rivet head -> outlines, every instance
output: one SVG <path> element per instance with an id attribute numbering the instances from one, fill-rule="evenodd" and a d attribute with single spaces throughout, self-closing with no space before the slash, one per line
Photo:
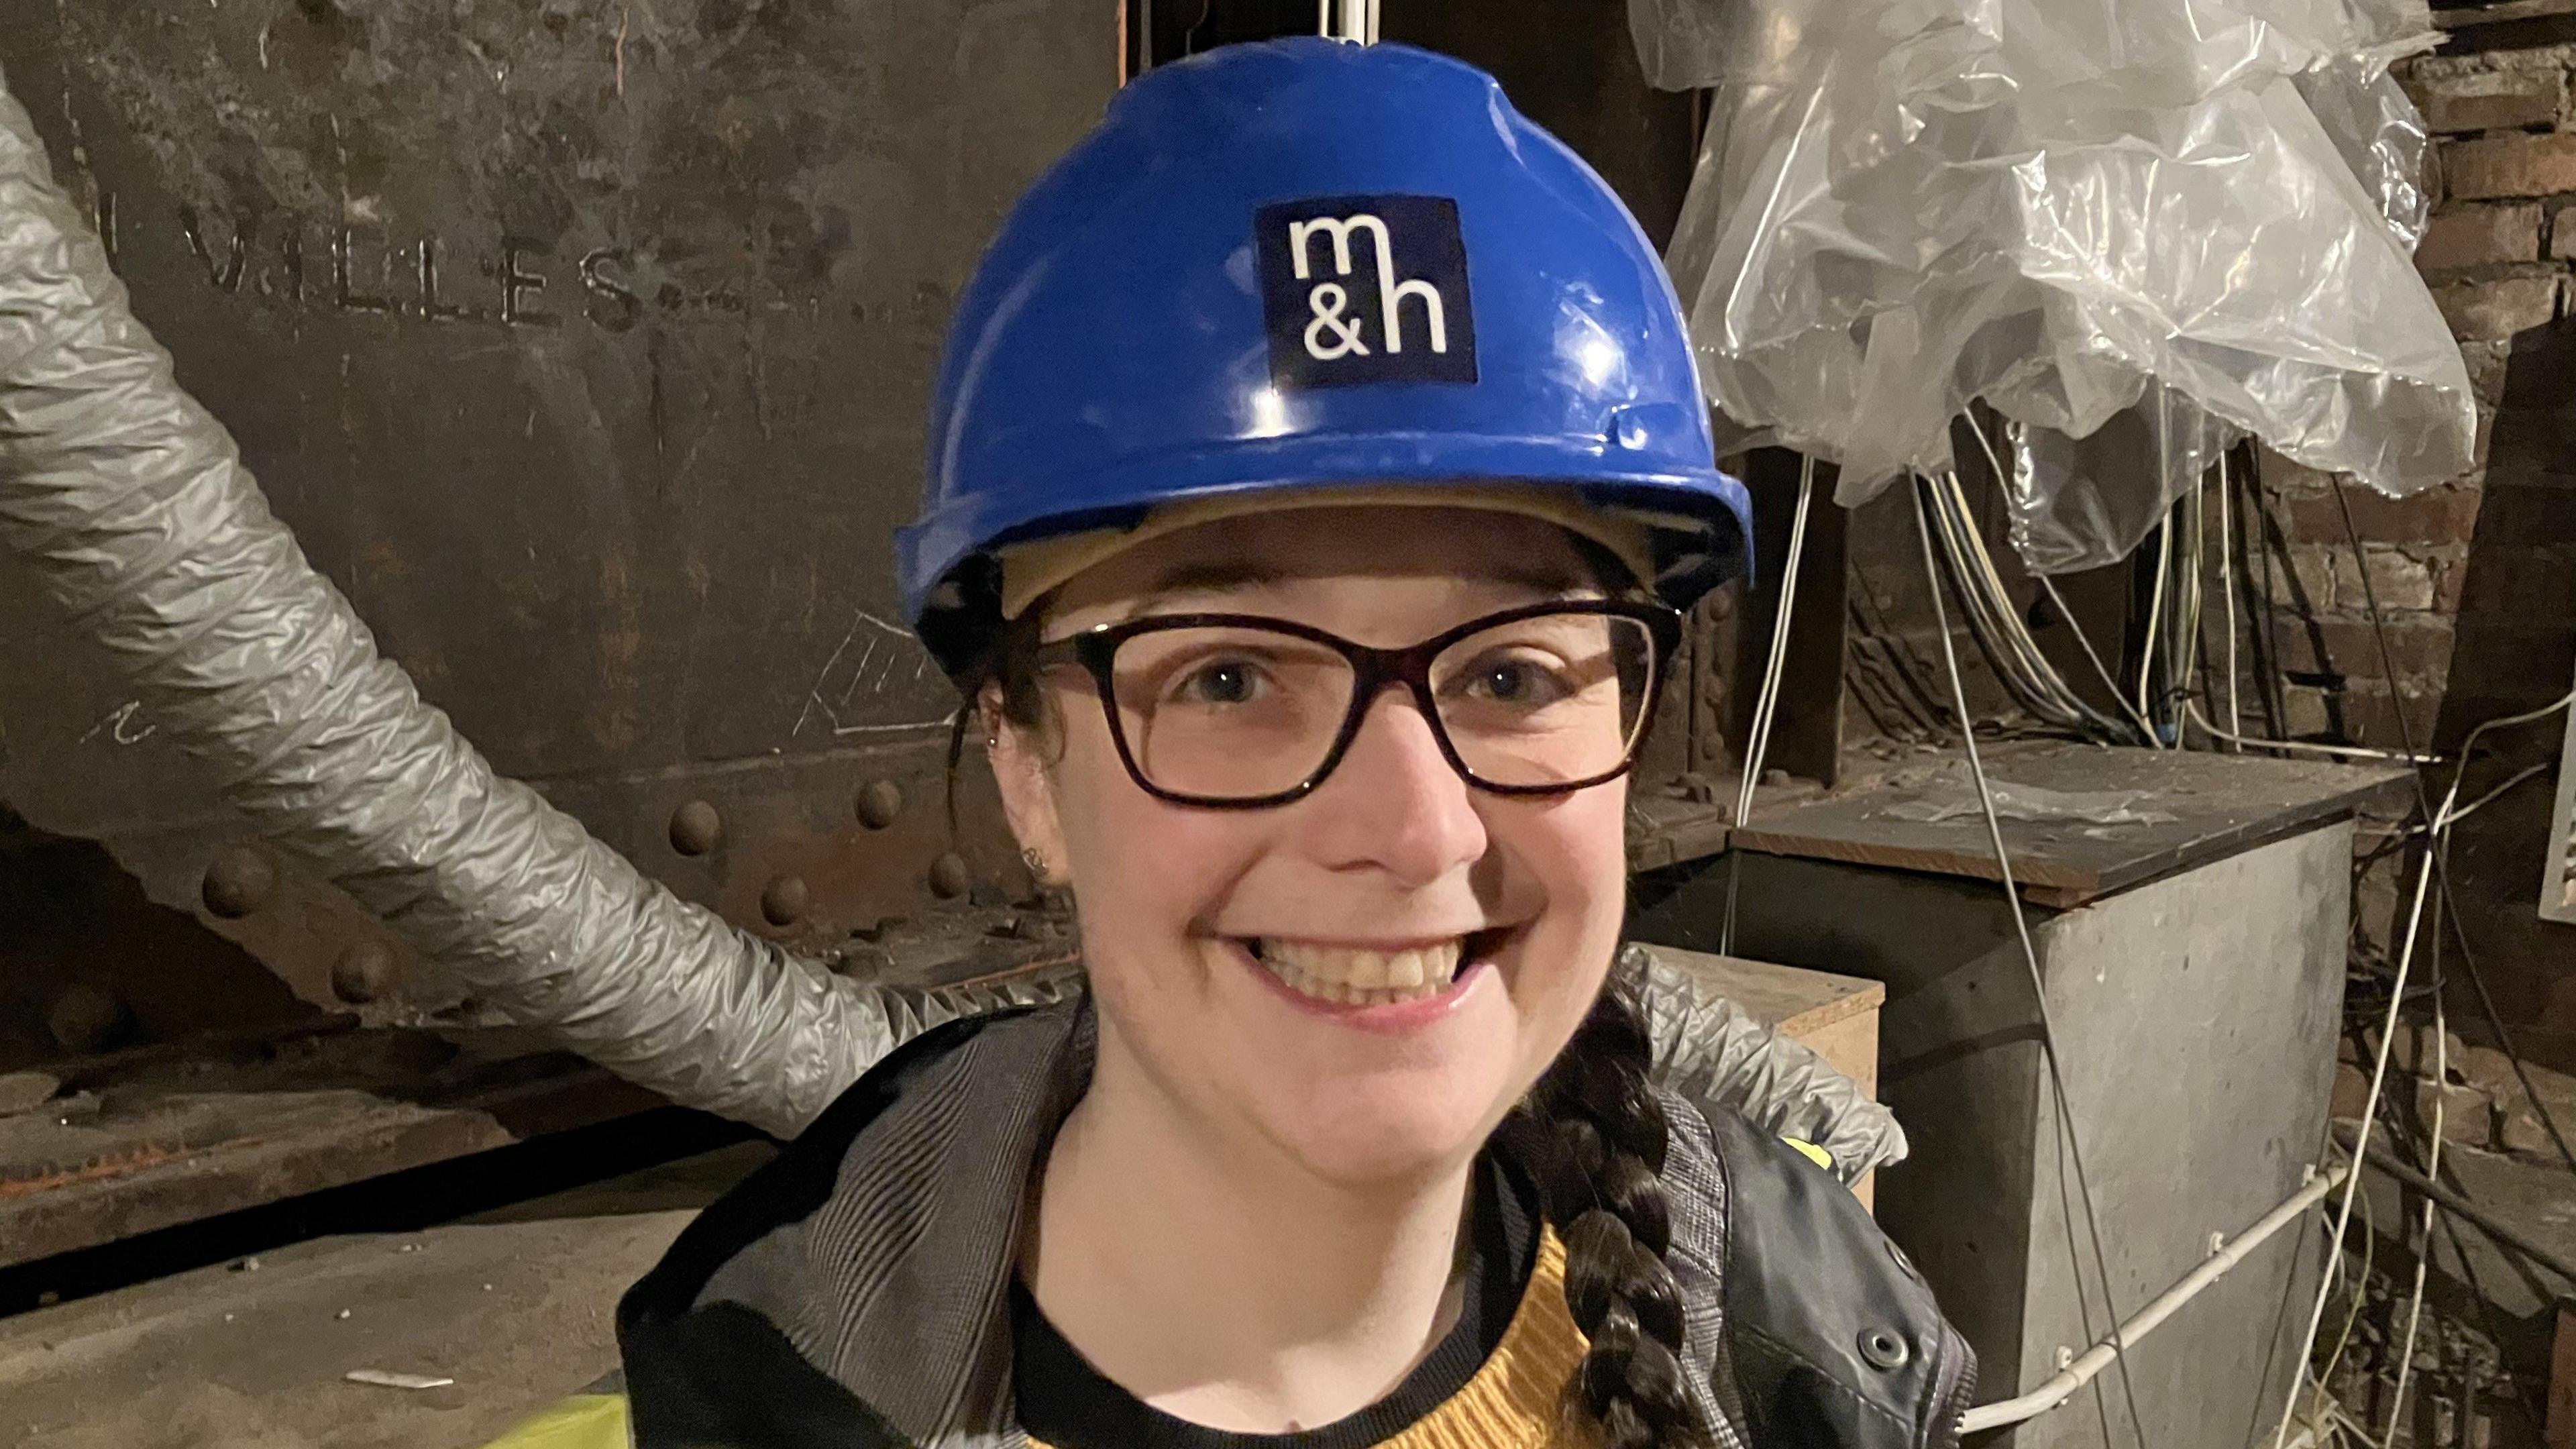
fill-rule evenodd
<path id="1" fill-rule="evenodd" d="M 1905 1365 L 1910 1360 L 1910 1348 L 1901 1336 L 1886 1328 L 1872 1328 L 1863 1331 L 1858 1340 L 1858 1347 L 1864 1359 L 1873 1366 L 1882 1370 L 1895 1370 Z"/>
<path id="2" fill-rule="evenodd" d="M 87 1053 L 112 1047 L 128 1034 L 134 1023 L 129 1007 L 115 991 L 97 984 L 84 982 L 70 987 L 55 1002 L 48 1015 L 48 1026 L 56 1042 L 68 1051 Z"/>
<path id="3" fill-rule="evenodd" d="M 807 884 L 797 875 L 780 875 L 772 880 L 764 891 L 761 900 L 762 915 L 771 925 L 782 927 L 793 925 L 803 919 L 811 908 L 811 893 Z"/>
<path id="4" fill-rule="evenodd" d="M 700 799 L 685 802 L 674 811 L 669 827 L 669 839 L 674 850 L 685 856 L 701 856 L 714 849 L 722 840 L 722 822 L 719 812 L 711 802 Z"/>
<path id="5" fill-rule="evenodd" d="M 944 898 L 955 898 L 966 894 L 972 883 L 968 866 L 960 855 L 952 852 L 943 854 L 932 863 L 928 873 L 928 882 L 933 892 Z"/>
<path id="6" fill-rule="evenodd" d="M 335 995 L 348 1004 L 365 1004 L 378 1000 L 392 991 L 400 974 L 399 963 L 392 949 L 381 941 L 363 940 L 348 947 L 334 963 L 331 980 Z"/>
<path id="7" fill-rule="evenodd" d="M 240 845 L 226 848 L 210 863 L 200 893 L 209 912 L 222 919 L 241 919 L 259 910 L 272 896 L 279 881 L 276 867 L 266 854 L 254 846 Z"/>
<path id="8" fill-rule="evenodd" d="M 889 780 L 877 780 L 866 785 L 857 796 L 856 812 L 859 819 L 867 828 L 881 830 L 891 825 L 900 816 L 905 804 L 904 793 L 899 785 Z"/>

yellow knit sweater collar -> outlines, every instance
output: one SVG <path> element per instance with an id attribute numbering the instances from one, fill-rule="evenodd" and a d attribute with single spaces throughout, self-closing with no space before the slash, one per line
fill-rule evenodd
<path id="1" fill-rule="evenodd" d="M 1589 1343 L 1571 1317 L 1564 1295 L 1565 1248 L 1551 1226 L 1542 1224 L 1536 1259 L 1522 1299 L 1495 1350 L 1458 1393 L 1403 1430 L 1380 1442 L 1376 1449 L 1595 1449 L 1597 1439 L 1586 1418 L 1572 1408 L 1569 1390 Z M 1052 1449 L 1033 1438 L 1030 1449 Z"/>

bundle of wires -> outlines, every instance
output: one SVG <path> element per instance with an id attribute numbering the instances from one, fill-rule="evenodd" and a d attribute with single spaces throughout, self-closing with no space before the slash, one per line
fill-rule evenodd
<path id="1" fill-rule="evenodd" d="M 1980 532 L 1956 472 L 1936 478 L 1918 476 L 1916 480 L 1932 530 L 1935 555 L 1961 602 L 1968 630 L 2007 691 L 2021 708 L 2039 721 L 2104 744 L 2152 745 L 2156 742 L 2139 720 L 2108 717 L 2078 697 L 2056 666 L 2041 652 L 2020 610 L 2016 608 Z"/>

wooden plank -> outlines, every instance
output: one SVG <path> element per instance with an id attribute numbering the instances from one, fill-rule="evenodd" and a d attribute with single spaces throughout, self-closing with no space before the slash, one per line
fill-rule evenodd
<path id="1" fill-rule="evenodd" d="M 2052 740 L 2002 743 L 1986 750 L 1987 775 L 2009 795 L 2019 785 L 2038 819 L 2006 817 L 2002 823 L 2015 877 L 2040 902 L 2060 909 L 2342 819 L 2367 800 L 2402 795 L 2407 776 L 2402 768 L 2290 761 L 2213 753 L 2101 748 Z M 1882 766 L 1809 803 L 1762 814 L 1730 832 L 1730 846 L 1767 853 L 1986 880 L 2001 879 L 1972 785 L 1955 755 Z M 1929 810 L 1956 811 L 1947 819 L 1906 818 Z M 2090 808 L 2069 811 L 2067 797 L 2081 796 Z"/>
<path id="2" fill-rule="evenodd" d="M 1719 854 L 1727 848 L 1740 775 L 1729 774 L 1718 777 L 1697 777 L 1668 783 L 1659 789 L 1636 789 L 1630 801 L 1629 867 L 1633 871 L 1653 870 Z M 1814 780 L 1793 779 L 1785 783 L 1757 787 L 1752 815 L 1759 820 L 1819 797 L 1825 788 Z"/>

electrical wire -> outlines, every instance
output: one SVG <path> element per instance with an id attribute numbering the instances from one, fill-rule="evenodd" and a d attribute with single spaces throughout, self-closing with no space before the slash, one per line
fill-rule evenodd
<path id="1" fill-rule="evenodd" d="M 2070 630 L 2110 696 L 2129 717 L 2138 734 L 2137 742 L 2149 748 L 2162 748 L 2163 744 L 2123 692 L 2049 575 L 2033 575 Z"/>
<path id="2" fill-rule="evenodd" d="M 2047 723 L 2102 742 L 2128 742 L 2128 729 L 2082 702 L 2041 652 L 2009 595 L 1977 528 L 1955 471 L 1936 479 L 1917 476 L 1917 492 L 1927 497 L 1941 557 L 1960 599 L 1964 621 L 2002 683 L 2024 710 Z"/>
<path id="3" fill-rule="evenodd" d="M 2149 690 L 2158 653 L 2167 580 L 2171 572 L 2173 533 L 2171 518 L 2169 514 L 2157 531 L 2157 559 L 2145 626 L 2141 633 L 2141 645 L 2135 696 L 2137 713 L 2153 722 L 2161 711 Z"/>
<path id="4" fill-rule="evenodd" d="M 2365 1305 L 2367 1287 L 2375 1256 L 2376 1229 L 2374 1211 L 2368 1193 L 2363 1193 L 2360 1202 L 2364 1221 L 2363 1258 L 2359 1273 L 2351 1277 L 2350 1303 L 2335 1346 L 2322 1368 L 2315 1373 L 2316 1393 L 2311 1402 L 2309 1417 L 2312 1422 L 2330 1401 L 2329 1388 L 2333 1374 L 2350 1342 L 2351 1335 Z M 2330 1280 L 2346 1276 L 2345 1256 L 2338 1243 L 2330 1244 Z M 2300 1372 L 2294 1372 L 2293 1395 L 2297 1394 Z"/>
<path id="5" fill-rule="evenodd" d="M 2158 748 L 2162 742 L 2116 682 L 2049 575 L 2034 572 L 2032 576 L 2046 593 L 2096 671 L 2110 697 L 2127 716 L 2135 731 L 2134 737 L 2116 721 L 2105 719 L 2085 705 L 2039 648 L 2016 610 L 2003 609 L 2009 620 L 2002 626 L 2017 634 L 2038 682 L 2034 687 L 2048 689 L 2062 697 L 2064 710 L 2075 720 L 2072 726 L 2089 737 L 2112 743 L 2131 743 Z M 1999 490 L 2007 473 L 1996 447 L 1972 414 L 1963 420 L 1985 458 Z M 1984 573 L 1998 599 L 2005 591 L 1988 555 Z"/>
<path id="6" fill-rule="evenodd" d="M 1815 459 L 1810 454 L 1801 458 L 1799 492 L 1794 509 L 1788 551 L 1763 680 L 1759 689 L 1742 766 L 1735 812 L 1731 825 L 1741 828 L 1749 819 L 1757 783 L 1764 770 L 1786 658 L 1814 492 Z M 1720 954 L 1732 954 L 1742 852 L 1728 850 L 1728 876 L 1720 936 Z"/>
<path id="7" fill-rule="evenodd" d="M 2447 814 L 2456 801 L 2470 751 L 2478 736 L 2487 730 L 2540 719 L 2568 705 L 2566 699 L 2524 714 L 2482 724 L 2463 742 L 2461 764 L 2439 810 L 2433 808 L 2424 785 L 2420 764 L 2411 772 L 2419 802 L 2432 833 L 2425 850 L 2407 917 L 2407 925 L 2397 959 L 2380 1042 L 2353 1152 L 2356 1162 L 2367 1155 L 2378 1103 L 2385 1084 L 2386 1070 L 2429 888 L 2437 872 L 2443 877 L 2444 909 L 2456 928 L 2457 907 L 2451 900 L 2446 861 Z M 2376 600 L 2364 568 L 2361 573 L 2364 598 L 2380 647 L 2383 665 L 2394 702 L 2397 674 Z M 2311 1357 L 2331 1283 L 2321 1285 L 2297 1362 L 2304 1363 Z M 2332 1237 L 2340 1245 L 2348 1228 L 2352 1199 L 2360 1177 L 2356 1174 L 2346 1191 Z M 2360 556 L 2360 542 L 2341 478 L 2335 480 L 2336 493 L 2356 557 Z M 2298 1395 L 2295 1384 L 2274 1439 L 2276 1447 L 2286 1438 Z M 2540 1102 L 2507 1039 L 2508 1051 L 2528 1093 L 2546 1122 L 2547 1107 Z M 2410 757 L 2416 752 L 2402 707 L 2395 710 L 2402 741 Z M 2464 963 L 2475 969 L 2463 936 L 2461 943 Z M 2425 1232 L 2428 1250 L 2431 1228 L 2429 1205 Z M 2430 1149 L 2438 1163 L 2438 1134 Z M 2562 1139 L 2558 1142 L 2563 1155 L 2567 1149 Z M 2553 1139 L 2558 1140 L 2554 1124 L 2550 1125 Z M 2576 1168 L 2576 1157 L 2570 1157 L 2570 1166 Z M 2436 1090 L 2437 1114 L 2441 1094 Z M 2502 1036 L 2501 1021 L 2494 1022 Z M 2446 1053 L 2446 1039 L 2440 1049 Z"/>
<path id="8" fill-rule="evenodd" d="M 2413 930 L 2409 929 L 2406 949 L 2400 953 L 2370 1081 L 2364 1101 L 2358 1139 L 2351 1152 L 2357 1165 L 2366 1153 L 2377 1106 L 2383 1090 L 2405 984 L 2412 962 Z M 2294 1365 L 2302 1367 L 2310 1362 L 2332 1288 L 2333 1279 L 2330 1274 L 2321 1281 Z M 2329 1241 L 2338 1249 L 2345 1240 L 2362 1174 L 2356 1170 L 2347 1180 Z M 2303 1374 L 2295 1368 L 2291 1390 L 2285 1401 L 2273 1444 L 2278 1449 L 2286 1439 L 2297 1408 Z M 2430 875 L 2429 867 L 2419 880 L 2414 912 L 2420 916 L 2424 883 Z"/>
<path id="9" fill-rule="evenodd" d="M 2551 767 L 2546 764 L 2534 764 L 2518 771 L 2470 803 L 2447 812 L 2446 823 L 2455 824 L 2527 781 L 2548 772 Z M 2418 824 L 2408 827 L 2397 835 L 2392 843 L 2431 833 L 2428 825 Z"/>
<path id="10" fill-rule="evenodd" d="M 2239 701 L 2238 623 L 2237 619 L 2232 518 L 2233 483 L 2227 471 L 2231 449 L 2222 451 L 2218 461 L 2220 514 L 2220 572 L 2226 636 L 2225 671 L 2229 729 L 2231 735 L 2241 735 L 2243 727 Z"/>
<path id="11" fill-rule="evenodd" d="M 2387 1442 L 2393 1446 L 2403 1411 L 2414 1346 L 2420 1324 L 2428 1265 L 2432 1252 L 2437 1205 L 2433 1197 L 2425 1196 L 2406 1325 L 2397 1362 L 2398 1372 L 2391 1403 Z M 2432 997 L 2436 1066 L 2431 1130 L 2429 1139 L 2427 1176 L 2438 1181 L 2445 1126 L 2448 1080 L 2447 1027 L 2439 992 Z M 2413 934 L 2416 925 L 2410 921 L 2409 934 Z"/>
<path id="12" fill-rule="evenodd" d="M 2576 1156 L 2535 1086 L 2479 968 L 2469 942 L 2448 869 L 2447 852 L 2437 839 L 2427 853 L 2439 880 L 2445 915 L 2484 1019 L 2497 1036 L 2520 1085 L 2569 1172 L 2576 1173 Z M 2416 754 L 2411 727 L 2396 691 L 2398 675 L 2382 612 L 2377 603 L 2343 476 L 2335 474 L 2331 480 L 2374 634 L 2402 745 L 2410 755 Z M 2536 710 L 2482 724 L 2464 742 L 2462 756 L 2484 730 L 2532 722 L 2568 707 L 2576 692 Z M 2418 804 L 2428 821 L 2439 819 L 2431 804 L 2420 765 L 2410 773 Z"/>
<path id="13" fill-rule="evenodd" d="M 2113 1325 L 2121 1321 L 2072 1106 L 2061 1067 L 2052 1016 L 2047 1005 L 2045 982 L 2003 835 L 1999 816 L 1976 742 L 1934 552 L 1929 489 L 1919 479 L 1916 494 L 1918 534 L 1949 686 L 1968 762 L 2034 996 L 2033 1003 L 2040 1030 L 2040 1043 L 2068 1152 L 2072 1162 L 2107 1312 Z M 2145 1424 L 2136 1402 L 2125 1351 L 2113 1335 L 2112 1358 L 2133 1430 L 2142 1447 L 2146 1445 Z M 2346 1205 L 2359 1174 L 2354 1172 L 2347 1184 Z M 2087 1314 L 2083 1327 L 2088 1339 L 2094 1334 Z M 2075 1266 L 2079 1285 L 2082 1277 L 2080 1256 Z"/>
<path id="14" fill-rule="evenodd" d="M 2415 765 L 2438 764 L 2443 757 L 2362 746 L 2339 745 L 2300 740 L 2277 740 L 2245 736 L 2218 727 L 2201 714 L 2196 701 L 2186 701 L 2186 715 L 2212 738 L 2248 748 L 2320 755 L 2328 758 L 2378 760 Z"/>

